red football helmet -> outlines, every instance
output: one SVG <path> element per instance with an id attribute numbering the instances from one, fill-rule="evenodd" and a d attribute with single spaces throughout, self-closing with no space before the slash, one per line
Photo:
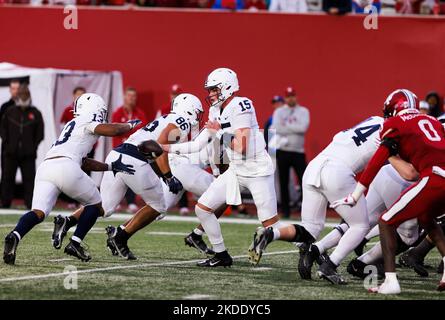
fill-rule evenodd
<path id="1" fill-rule="evenodd" d="M 408 109 L 412 109 L 419 110 L 419 99 L 414 93 L 409 90 L 405 89 L 398 89 L 391 93 L 387 98 L 384 104 L 383 111 L 385 118 L 391 117 L 397 115 L 400 111 Z"/>

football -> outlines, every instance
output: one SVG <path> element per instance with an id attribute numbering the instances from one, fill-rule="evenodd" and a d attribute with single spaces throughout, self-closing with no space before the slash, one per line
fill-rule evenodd
<path id="1" fill-rule="evenodd" d="M 144 141 L 138 145 L 138 149 L 140 153 L 144 155 L 147 159 L 148 160 L 153 160 L 160 156 L 163 152 L 162 148 L 161 147 L 156 141 L 152 140 L 146 140 L 148 141 Z"/>

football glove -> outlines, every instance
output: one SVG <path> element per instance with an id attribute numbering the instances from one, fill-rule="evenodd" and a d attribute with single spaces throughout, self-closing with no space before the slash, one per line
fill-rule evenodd
<path id="1" fill-rule="evenodd" d="M 114 176 L 119 172 L 126 174 L 133 175 L 135 172 L 134 168 L 133 170 L 133 165 L 129 165 L 122 163 L 122 154 L 120 154 L 119 158 L 115 161 L 111 163 L 111 171 L 113 172 Z"/>
<path id="2" fill-rule="evenodd" d="M 168 172 L 162 177 L 164 181 L 167 185 L 169 187 L 169 191 L 175 194 L 177 194 L 183 189 L 183 185 L 182 184 L 177 178 L 173 176 L 171 172 Z"/>
<path id="3" fill-rule="evenodd" d="M 141 123 L 142 123 L 142 121 L 138 119 L 134 119 L 136 120 L 128 120 L 127 123 L 130 124 L 131 129 L 133 129 L 138 125 Z"/>

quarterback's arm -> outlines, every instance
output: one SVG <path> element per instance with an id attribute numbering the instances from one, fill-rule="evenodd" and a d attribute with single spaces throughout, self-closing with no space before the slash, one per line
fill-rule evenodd
<path id="1" fill-rule="evenodd" d="M 417 181 L 419 177 L 419 174 L 413 166 L 412 164 L 405 161 L 398 156 L 392 156 L 388 159 L 390 163 L 394 168 L 395 168 L 402 178 L 408 181 Z"/>
<path id="2" fill-rule="evenodd" d="M 109 137 L 118 136 L 124 134 L 133 129 L 133 126 L 129 123 L 112 123 L 110 124 L 99 124 L 95 127 L 94 132 L 95 134 L 103 136 L 111 136 Z"/>
<path id="3" fill-rule="evenodd" d="M 199 152 L 211 142 L 213 138 L 209 131 L 205 129 L 200 132 L 198 136 L 192 141 L 187 142 L 183 143 L 168 145 L 165 144 L 161 146 L 165 151 L 173 153 L 182 154 L 188 154 L 192 153 Z"/>

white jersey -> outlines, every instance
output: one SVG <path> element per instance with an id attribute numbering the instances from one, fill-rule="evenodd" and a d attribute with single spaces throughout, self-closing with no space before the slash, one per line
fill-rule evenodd
<path id="1" fill-rule="evenodd" d="M 263 134 L 260 132 L 254 107 L 250 99 L 243 97 L 234 97 L 230 102 L 220 113 L 218 120 L 224 133 L 230 134 L 234 134 L 237 129 L 246 128 L 251 128 L 250 133 L 247 152 L 243 155 L 233 150 L 229 146 L 224 146 L 230 162 L 230 166 L 234 169 L 237 175 L 244 176 L 264 176 L 273 174 L 274 170 L 272 161 L 265 148 L 266 145 Z"/>
<path id="2" fill-rule="evenodd" d="M 363 170 L 378 148 L 379 146 L 379 133 L 383 125 L 384 119 L 381 117 L 373 116 L 351 128 L 338 133 L 334 137 L 332 141 L 320 154 L 320 156 L 325 156 L 331 159 L 339 160 L 350 168 L 355 174 Z"/>
<path id="3" fill-rule="evenodd" d="M 55 141 L 51 148 L 46 154 L 45 159 L 57 157 L 66 157 L 81 165 L 82 161 L 92 149 L 100 136 L 94 133 L 96 126 L 104 122 L 103 117 L 98 114 L 91 113 L 93 114 L 85 114 L 76 117 L 65 125 L 57 141 Z"/>
<path id="4" fill-rule="evenodd" d="M 173 124 L 180 129 L 180 138 L 178 142 L 182 142 L 186 141 L 191 128 L 189 123 L 182 117 L 174 113 L 170 113 L 170 114 L 162 116 L 149 123 L 144 127 L 140 129 L 131 135 L 125 142 L 126 143 L 131 144 L 137 146 L 142 142 L 148 140 L 157 140 L 162 132 L 169 124 Z"/>

